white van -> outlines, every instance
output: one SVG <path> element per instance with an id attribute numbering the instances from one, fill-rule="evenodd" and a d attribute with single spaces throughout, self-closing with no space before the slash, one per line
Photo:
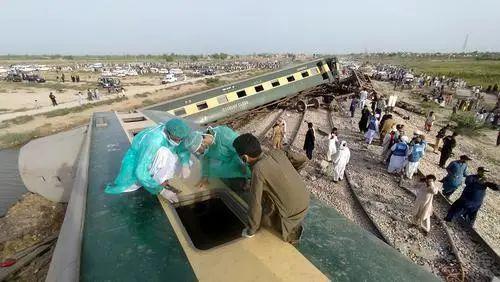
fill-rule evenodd
<path id="1" fill-rule="evenodd" d="M 166 74 L 164 78 L 162 79 L 161 84 L 163 84 L 172 83 L 177 81 L 177 77 L 174 76 L 176 75 L 169 73 L 171 74 Z"/>

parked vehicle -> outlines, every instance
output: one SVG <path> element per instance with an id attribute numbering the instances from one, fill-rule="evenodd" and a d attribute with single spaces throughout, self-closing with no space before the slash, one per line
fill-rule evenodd
<path id="1" fill-rule="evenodd" d="M 45 83 L 47 81 L 44 78 L 39 75 L 35 74 L 27 74 L 23 76 L 23 79 L 29 82 L 41 83 Z"/>
<path id="2" fill-rule="evenodd" d="M 111 88 L 120 89 L 122 88 L 120 80 L 116 78 L 110 77 L 102 77 L 98 79 L 98 86 L 102 87 L 103 88 Z"/>
<path id="3" fill-rule="evenodd" d="M 161 84 L 166 84 L 176 82 L 178 80 L 176 76 L 173 74 L 166 74 L 164 78 L 162 79 Z"/>
<path id="4" fill-rule="evenodd" d="M 17 82 L 21 82 L 22 80 L 22 76 L 18 73 L 8 73 L 5 79 L 6 81 Z"/>

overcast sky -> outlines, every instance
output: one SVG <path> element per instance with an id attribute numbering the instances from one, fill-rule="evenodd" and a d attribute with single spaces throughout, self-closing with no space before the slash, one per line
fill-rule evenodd
<path id="1" fill-rule="evenodd" d="M 0 54 L 154 54 L 167 53 L 202 54 L 220 52 L 244 54 L 267 52 L 344 53 L 356 52 L 401 51 L 433 52 L 462 51 L 465 35 L 469 34 L 467 50 L 500 51 L 500 0 L 381 0 L 346 0 L 342 1 L 326 0 L 305 1 L 255 0 L 248 1 L 228 0 L 114 0 L 0 0 Z"/>

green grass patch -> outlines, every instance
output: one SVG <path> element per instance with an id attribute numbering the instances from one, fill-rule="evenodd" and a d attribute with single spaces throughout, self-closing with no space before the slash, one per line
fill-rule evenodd
<path id="1" fill-rule="evenodd" d="M 210 87 L 217 87 L 222 85 L 226 82 L 221 81 L 219 78 L 208 78 L 204 80 L 206 85 Z"/>
<path id="2" fill-rule="evenodd" d="M 144 98 L 148 97 L 150 93 L 148 92 L 144 93 L 135 94 L 134 97 L 139 98 Z"/>
<path id="3" fill-rule="evenodd" d="M 34 117 L 33 116 L 23 115 L 24 116 L 19 116 L 15 118 L 8 120 L 7 121 L 7 122 L 18 125 L 26 123 L 34 119 Z"/>
<path id="4" fill-rule="evenodd" d="M 480 131 L 485 129 L 488 127 L 482 123 L 477 123 L 475 118 L 475 114 L 469 112 L 465 113 L 459 113 L 455 114 L 450 117 L 450 121 L 454 122 L 456 123 L 456 127 L 455 131 L 461 135 L 472 136 L 477 136 L 481 134 Z"/>
<path id="5" fill-rule="evenodd" d="M 461 58 L 435 57 L 411 57 L 391 56 L 389 57 L 384 57 L 369 59 L 370 62 L 379 63 L 384 63 L 400 65 L 413 69 L 418 73 L 425 73 L 429 75 L 441 76 L 444 75 L 448 77 L 456 77 L 464 79 L 470 85 L 482 85 L 485 90 L 489 85 L 500 84 L 500 60 L 492 59 Z"/>
<path id="6" fill-rule="evenodd" d="M 150 99 L 146 99 L 142 101 L 142 104 L 144 107 L 155 104 L 156 103 L 152 100 Z"/>
<path id="7" fill-rule="evenodd" d="M 4 144 L 8 146 L 17 146 L 22 145 L 39 136 L 40 136 L 40 131 L 37 129 L 32 131 L 20 133 L 8 133 L 0 136 L 0 143 Z"/>

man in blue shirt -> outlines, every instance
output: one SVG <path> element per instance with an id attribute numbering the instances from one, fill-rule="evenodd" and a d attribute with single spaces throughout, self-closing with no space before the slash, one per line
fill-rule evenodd
<path id="1" fill-rule="evenodd" d="M 488 170 L 483 167 L 479 167 L 476 175 L 467 176 L 465 182 L 466 186 L 459 199 L 454 202 L 450 208 L 446 217 L 445 220 L 449 222 L 453 220 L 457 216 L 463 216 L 468 223 L 473 226 L 478 212 L 483 202 L 486 192 L 486 188 L 489 188 L 498 192 L 498 185 L 492 182 L 487 182 L 485 174 Z"/>
<path id="2" fill-rule="evenodd" d="M 450 163 L 446 169 L 448 173 L 446 177 L 441 180 L 443 184 L 443 189 L 442 193 L 445 197 L 449 198 L 456 190 L 462 183 L 463 179 L 467 176 L 467 162 L 472 159 L 465 155 L 461 155 L 459 160 L 454 161 Z"/>

